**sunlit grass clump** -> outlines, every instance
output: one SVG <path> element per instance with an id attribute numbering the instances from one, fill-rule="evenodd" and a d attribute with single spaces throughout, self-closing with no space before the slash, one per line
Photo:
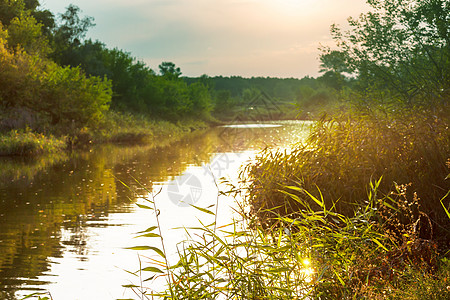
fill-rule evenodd
<path id="1" fill-rule="evenodd" d="M 448 130 L 449 120 L 445 113 L 418 111 L 388 113 L 382 110 L 368 109 L 361 109 L 336 116 L 325 117 L 317 122 L 309 138 L 305 143 L 294 146 L 290 153 L 265 151 L 257 158 L 255 163 L 248 166 L 245 178 L 248 184 L 249 204 L 252 208 L 252 213 L 257 215 L 262 224 L 271 225 L 274 211 L 281 216 L 296 213 L 300 208 L 299 203 L 286 194 L 286 186 L 294 186 L 300 189 L 293 193 L 302 200 L 310 202 L 313 207 L 318 208 L 302 190 L 308 190 L 318 197 L 316 186 L 320 187 L 328 206 L 335 206 L 339 212 L 349 216 L 367 199 L 367 183 L 373 179 L 383 177 L 378 190 L 386 195 L 395 188 L 395 184 L 409 184 L 408 197 L 412 199 L 414 192 L 421 200 L 421 209 L 432 221 L 434 230 L 432 239 L 450 240 L 450 225 L 447 217 L 442 208 L 440 200 L 450 188 L 450 181 L 445 179 L 449 172 L 447 165 L 450 155 L 450 135 Z"/>
<path id="2" fill-rule="evenodd" d="M 95 128 L 84 127 L 82 128 L 64 128 L 60 133 L 68 135 L 68 143 L 70 148 L 75 148 L 93 144 L 108 143 L 128 145 L 145 144 L 150 144 L 161 147 L 166 146 L 172 142 L 179 140 L 189 132 L 209 127 L 204 121 L 187 119 L 176 122 L 172 122 L 164 120 L 156 120 L 144 115 L 133 114 L 112 111 L 108 111 L 100 124 Z"/>
<path id="3" fill-rule="evenodd" d="M 64 149 L 66 145 L 64 139 L 58 139 L 51 135 L 49 136 L 29 131 L 28 130 L 24 131 L 11 130 L 10 132 L 0 135 L 0 156 L 24 156 L 55 153 Z"/>

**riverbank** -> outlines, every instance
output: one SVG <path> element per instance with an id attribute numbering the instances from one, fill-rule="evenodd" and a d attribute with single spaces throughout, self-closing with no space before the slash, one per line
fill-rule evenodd
<path id="1" fill-rule="evenodd" d="M 76 149 L 89 147 L 96 144 L 114 143 L 115 144 L 149 144 L 157 146 L 166 146 L 175 141 L 179 140 L 187 134 L 194 131 L 208 128 L 211 125 L 202 120 L 186 119 L 175 122 L 171 122 L 163 120 L 153 120 L 147 117 L 138 115 L 124 114 L 110 111 L 105 116 L 102 122 L 95 128 L 56 128 L 50 133 L 38 133 L 28 128 L 21 130 L 11 130 L 0 135 L 0 156 L 30 156 L 47 155 Z"/>

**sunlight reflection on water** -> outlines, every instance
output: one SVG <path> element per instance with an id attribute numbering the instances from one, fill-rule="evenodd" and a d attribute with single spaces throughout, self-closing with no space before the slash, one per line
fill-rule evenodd
<path id="1" fill-rule="evenodd" d="M 32 275 L 34 282 L 23 276 L 15 278 L 23 280 L 22 289 L 17 295 L 27 295 L 32 290 L 42 289 L 50 291 L 53 299 L 110 299 L 136 297 L 132 292 L 123 288 L 122 284 L 137 283 L 136 279 L 124 270 L 133 272 L 139 269 L 138 253 L 124 248 L 133 246 L 148 245 L 159 247 L 160 241 L 154 238 L 135 238 L 137 232 L 145 230 L 156 222 L 151 211 L 137 207 L 135 203 L 145 204 L 142 198 L 146 193 L 129 176 L 133 176 L 147 188 L 162 189 L 156 200 L 161 219 L 161 227 L 169 256 L 176 261 L 176 244 L 188 237 L 184 229 L 172 229 L 199 225 L 199 219 L 205 224 L 214 222 L 214 216 L 208 216 L 192 207 L 179 205 L 173 195 L 179 193 L 183 201 L 192 200 L 198 207 L 208 207 L 216 202 L 217 188 L 214 181 L 224 177 L 237 184 L 240 167 L 255 157 L 260 149 L 268 146 L 289 149 L 287 145 L 306 137 L 309 122 L 281 121 L 268 124 L 244 124 L 218 128 L 209 133 L 183 141 L 170 148 L 158 150 L 148 150 L 144 148 L 133 148 L 107 147 L 99 152 L 83 153 L 82 159 L 70 161 L 56 168 L 46 170 L 37 183 L 39 196 L 27 186 L 18 190 L 25 195 L 17 198 L 17 187 L 13 186 L 10 191 L 5 188 L 1 191 L 5 196 L 20 199 L 32 205 L 26 205 L 27 211 L 16 210 L 13 214 L 6 215 L 4 224 L 14 219 L 18 224 L 13 227 L 4 226 L 0 218 L 0 230 L 5 230 L 4 236 L 11 235 L 8 230 L 16 234 L 28 226 L 41 227 L 31 223 L 35 220 L 44 224 L 40 231 L 43 235 L 42 240 L 31 240 L 33 249 L 23 254 L 44 265 L 39 273 Z M 229 224 L 233 215 L 233 199 L 224 197 L 219 202 L 218 224 Z M 184 192 L 190 193 L 193 189 L 184 186 L 183 174 L 189 174 L 198 179 L 200 183 L 192 197 L 183 197 Z M 49 254 L 40 251 L 48 241 L 44 239 L 46 231 L 52 237 L 55 250 Z M 142 262 L 146 263 L 150 258 L 161 259 L 156 254 L 139 251 Z M 23 270 L 28 273 L 27 265 L 18 266 L 0 265 L 3 268 Z M 161 283 L 149 281 L 149 288 L 160 289 Z M 178 183 L 179 190 L 168 188 Z M 15 255 L 16 260 L 22 259 L 20 252 Z M 124 187 L 118 179 L 127 183 L 129 188 Z M 47 218 L 52 227 L 45 227 Z M 133 195 L 130 190 L 135 191 L 139 196 Z M 4 246 L 10 242 L 5 239 Z M 36 205 L 36 212 L 31 210 Z"/>
<path id="2" fill-rule="evenodd" d="M 221 127 L 228 128 L 247 128 L 251 129 L 258 128 L 270 128 L 281 127 L 284 125 L 278 124 L 263 124 L 258 123 L 254 124 L 239 124 L 225 125 Z"/>

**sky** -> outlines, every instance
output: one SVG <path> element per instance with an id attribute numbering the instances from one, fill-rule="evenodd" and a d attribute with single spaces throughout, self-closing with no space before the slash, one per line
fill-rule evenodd
<path id="1" fill-rule="evenodd" d="M 40 0 L 41 5 L 55 14 L 62 13 L 70 3 L 80 7 L 82 16 L 94 17 L 96 26 L 89 30 L 87 37 L 104 42 L 110 48 L 118 48 L 126 51 L 156 70 L 161 62 L 168 61 L 175 63 L 181 70 L 184 76 L 196 77 L 205 74 L 212 76 L 225 76 L 299 78 L 306 76 L 319 76 L 319 46 L 334 46 L 329 30 L 333 23 L 345 25 L 349 16 L 355 17 L 368 10 L 365 0 L 66 0 Z"/>

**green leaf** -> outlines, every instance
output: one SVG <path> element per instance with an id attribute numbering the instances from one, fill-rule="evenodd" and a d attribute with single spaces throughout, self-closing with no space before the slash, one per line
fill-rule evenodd
<path id="1" fill-rule="evenodd" d="M 205 213 L 207 213 L 213 215 L 215 214 L 209 210 L 208 210 L 204 208 L 199 207 L 192 204 L 191 205 L 191 206 Z"/>
<path id="2" fill-rule="evenodd" d="M 445 196 L 440 200 L 442 206 L 448 217 L 450 218 L 450 213 L 449 211 L 445 206 L 443 202 L 443 201 L 450 193 L 450 189 Z"/>
<path id="3" fill-rule="evenodd" d="M 30 298 L 35 296 L 42 295 L 45 293 L 35 292 L 37 293 L 31 293 L 33 294 L 28 295 L 21 299 L 22 300 Z"/>
<path id="4" fill-rule="evenodd" d="M 287 272 L 291 270 L 291 268 L 287 267 L 281 267 L 279 268 L 267 269 L 266 272 L 269 273 L 282 273 Z"/>
<path id="5" fill-rule="evenodd" d="M 378 246 L 382 248 L 386 251 L 388 251 L 388 250 L 385 246 L 381 244 L 381 242 L 374 238 L 370 239 L 378 245 Z"/>
<path id="6" fill-rule="evenodd" d="M 323 200 L 324 199 L 319 200 L 310 193 L 307 191 L 303 189 L 303 193 L 304 192 L 315 202 L 322 208 L 324 209 L 325 207 Z M 321 198 L 322 196 L 321 192 L 319 189 L 319 193 L 321 194 Z"/>
<path id="7" fill-rule="evenodd" d="M 128 285 L 122 285 L 122 287 L 127 288 L 139 288 L 139 286 L 131 284 L 126 284 Z"/>
<path id="8" fill-rule="evenodd" d="M 148 232 L 150 233 L 147 233 L 142 235 L 136 236 L 139 237 L 160 237 L 160 236 L 159 234 Z"/>
<path id="9" fill-rule="evenodd" d="M 153 247 L 147 246 L 136 246 L 132 247 L 128 247 L 124 249 L 137 250 L 149 250 Z"/>
<path id="10" fill-rule="evenodd" d="M 150 232 L 158 228 L 157 226 L 152 226 L 143 231 L 137 232 L 140 233 Z"/>
<path id="11" fill-rule="evenodd" d="M 137 206 L 143 209 L 148 209 L 153 210 L 153 208 L 146 205 L 144 205 L 136 203 Z"/>
<path id="12" fill-rule="evenodd" d="M 158 254 L 164 258 L 165 258 L 165 255 L 163 251 L 158 248 L 150 246 L 137 246 L 133 247 L 126 248 L 124 249 L 137 250 L 142 250 L 140 251 L 147 250 L 152 250 L 156 252 Z"/>
<path id="13" fill-rule="evenodd" d="M 163 271 L 155 267 L 147 267 L 140 270 L 143 271 L 150 272 L 159 273 L 164 273 Z"/>
<path id="14" fill-rule="evenodd" d="M 336 270 L 333 270 L 334 275 L 335 274 L 342 286 L 345 286 L 345 284 L 343 280 Z"/>
<path id="15" fill-rule="evenodd" d="M 142 281 L 144 282 L 152 280 L 155 278 L 155 275 L 152 276 Z"/>
<path id="16" fill-rule="evenodd" d="M 154 251 L 158 254 L 164 258 L 166 257 L 164 253 L 161 249 L 154 247 L 150 247 L 149 251 L 150 250 L 153 250 Z"/>

